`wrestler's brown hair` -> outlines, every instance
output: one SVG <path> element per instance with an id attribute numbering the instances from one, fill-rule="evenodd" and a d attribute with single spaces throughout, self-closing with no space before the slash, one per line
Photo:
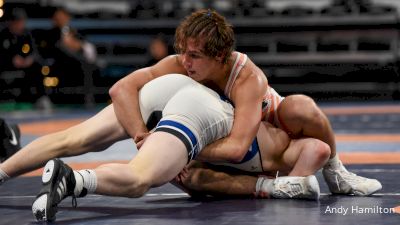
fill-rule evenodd
<path id="1" fill-rule="evenodd" d="M 224 17 L 220 15 L 215 11 L 210 9 L 206 10 L 202 9 L 195 12 L 185 18 L 176 29 L 174 47 L 177 53 L 185 53 L 187 46 L 187 39 L 192 38 L 197 42 L 195 43 L 203 44 L 203 53 L 210 57 L 218 57 L 223 56 L 222 60 L 225 64 L 228 61 L 229 57 L 234 49 L 234 34 L 232 25 L 228 23 Z"/>

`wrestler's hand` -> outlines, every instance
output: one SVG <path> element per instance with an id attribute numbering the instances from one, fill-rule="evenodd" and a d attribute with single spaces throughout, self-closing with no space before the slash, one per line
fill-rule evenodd
<path id="1" fill-rule="evenodd" d="M 180 184 L 181 183 L 189 176 L 189 170 L 187 166 L 185 166 L 179 174 L 175 177 L 175 181 Z"/>
<path id="2" fill-rule="evenodd" d="M 147 137 L 152 133 L 150 132 L 141 132 L 143 133 L 138 133 L 134 138 L 134 143 L 135 141 L 138 150 L 139 150 L 145 141 Z"/>

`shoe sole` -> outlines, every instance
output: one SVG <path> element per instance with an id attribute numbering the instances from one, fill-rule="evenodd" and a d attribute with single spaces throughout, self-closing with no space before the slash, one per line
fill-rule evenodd
<path id="1" fill-rule="evenodd" d="M 330 187 L 330 185 L 328 185 L 329 189 L 333 195 L 350 195 L 363 197 L 372 195 L 382 189 L 382 185 L 379 183 L 379 186 L 368 193 L 366 194 L 362 192 L 355 190 L 354 189 L 354 188 L 349 185 L 346 185 L 342 190 L 338 191 Z M 331 174 L 327 174 L 323 173 L 324 178 L 327 182 L 328 178 L 329 180 L 328 176 L 334 176 Z M 378 182 L 380 181 L 376 181 Z"/>
<path id="2" fill-rule="evenodd" d="M 306 179 L 308 186 L 309 191 L 314 194 L 310 196 L 309 199 L 314 200 L 318 200 L 320 196 L 320 190 L 319 183 L 316 177 L 317 176 L 312 175 L 308 176 L 307 175 Z"/>
<path id="3" fill-rule="evenodd" d="M 52 193 L 53 186 L 56 181 L 53 178 L 59 173 L 57 173 L 59 165 L 55 160 L 51 160 L 46 163 L 44 168 L 42 176 L 43 194 L 39 195 L 36 199 L 32 205 L 32 210 L 33 214 L 37 221 L 55 221 L 55 214 L 54 210 L 52 210 L 50 201 L 55 193 Z"/>
<path id="4" fill-rule="evenodd" d="M 371 191 L 367 194 L 365 194 L 361 192 L 354 190 L 352 190 L 352 193 L 356 196 L 368 196 L 372 195 L 377 192 L 381 190 L 382 188 L 382 186 L 379 182 L 379 187 L 376 188 Z"/>

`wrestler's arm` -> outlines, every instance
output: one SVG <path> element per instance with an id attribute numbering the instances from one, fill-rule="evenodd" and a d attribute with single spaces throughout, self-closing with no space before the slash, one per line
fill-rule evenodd
<path id="1" fill-rule="evenodd" d="M 242 197 L 253 197 L 256 190 L 256 183 L 258 178 L 257 174 L 251 175 L 238 170 L 230 170 L 229 168 L 223 169 L 225 167 L 211 167 L 207 164 L 206 164 L 193 160 L 187 165 L 187 171 L 184 177 L 182 177 L 178 180 L 170 182 L 193 197 L 201 197 L 205 195 L 209 195 L 217 197 L 225 197 L 229 196 Z"/>
<path id="2" fill-rule="evenodd" d="M 176 54 L 163 59 L 153 66 L 140 69 L 133 72 L 117 82 L 111 88 L 109 92 L 112 99 L 116 116 L 123 127 L 130 136 L 134 138 L 138 134 L 148 132 L 140 112 L 138 96 L 139 90 L 148 82 L 163 75 L 171 73 L 179 73 L 184 74 L 186 73 L 178 60 Z"/>
<path id="3" fill-rule="evenodd" d="M 230 134 L 226 137 L 216 141 L 204 148 L 196 159 L 203 161 L 213 162 L 228 161 L 239 162 L 243 159 L 256 135 L 261 121 L 261 103 L 265 89 L 263 83 L 264 81 L 259 78 L 256 74 L 252 74 L 246 78 L 246 79 L 235 85 L 232 95 L 232 99 L 235 105 L 233 126 Z"/>

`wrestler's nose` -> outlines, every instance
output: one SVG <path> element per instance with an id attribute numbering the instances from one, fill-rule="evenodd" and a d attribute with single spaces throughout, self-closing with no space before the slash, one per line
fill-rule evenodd
<path id="1" fill-rule="evenodd" d="M 189 69 L 191 64 L 190 60 L 187 54 L 183 54 L 182 56 L 182 60 L 183 66 L 186 68 L 184 69 Z"/>

